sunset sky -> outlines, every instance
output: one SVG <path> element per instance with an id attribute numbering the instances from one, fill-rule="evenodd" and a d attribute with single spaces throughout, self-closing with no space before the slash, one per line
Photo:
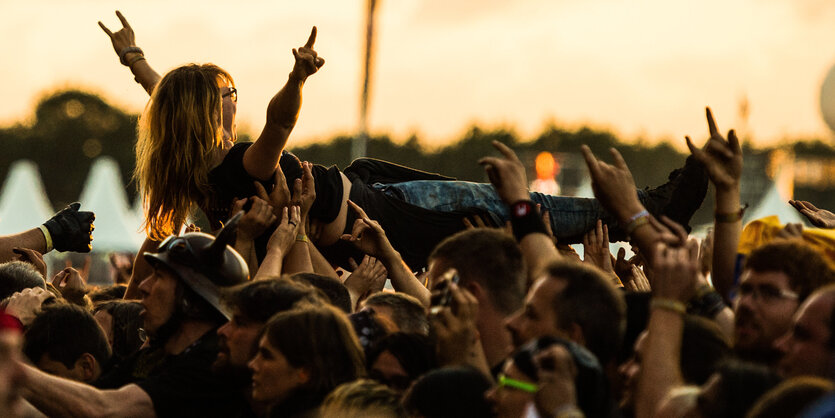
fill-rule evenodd
<path id="1" fill-rule="evenodd" d="M 710 104 L 721 129 L 735 128 L 761 145 L 789 137 L 835 139 L 821 119 L 819 107 L 820 85 L 835 61 L 835 1 L 829 0 L 430 0 L 379 0 L 377 52 L 369 125 L 372 133 L 388 133 L 401 140 L 414 133 L 433 145 L 456 139 L 475 122 L 487 127 L 511 127 L 526 138 L 538 133 L 549 121 L 572 128 L 585 124 L 612 130 L 626 139 L 676 140 L 683 149 L 683 134 L 706 137 L 703 107 Z M 357 127 L 365 0 L 248 1 L 158 1 L 105 2 L 98 0 L 12 2 L 0 1 L 4 24 L 0 26 L 0 75 L 4 81 L 0 111 L 0 125 L 6 126 L 29 118 L 39 98 L 57 88 L 78 87 L 102 94 L 108 101 L 130 112 L 140 112 L 147 98 L 126 67 L 120 65 L 107 37 L 96 24 L 100 19 L 114 31 L 121 27 L 113 9 L 120 9 L 132 25 L 150 63 L 161 73 L 186 62 L 215 62 L 235 76 L 239 91 L 238 128 L 257 135 L 263 123 L 267 101 L 284 83 L 294 61 L 290 50 L 303 44 L 314 24 L 320 29 L 315 48 L 327 63 L 306 85 L 302 115 L 291 140 L 303 143 L 354 132 Z M 751 116 L 746 127 L 739 118 L 739 103 L 747 97 Z"/>

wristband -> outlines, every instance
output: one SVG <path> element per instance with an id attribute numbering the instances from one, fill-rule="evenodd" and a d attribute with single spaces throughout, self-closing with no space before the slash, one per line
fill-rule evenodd
<path id="1" fill-rule="evenodd" d="M 45 240 L 46 243 L 45 252 L 50 252 L 53 248 L 53 243 L 51 235 L 45 225 L 41 225 L 37 227 L 43 233 Z"/>
<path id="2" fill-rule="evenodd" d="M 650 215 L 648 211 L 645 209 L 641 211 L 632 216 L 628 219 L 628 223 L 631 223 L 642 217 L 645 217 Z"/>
<path id="3" fill-rule="evenodd" d="M 747 203 L 745 206 L 741 207 L 739 211 L 731 213 L 725 213 L 715 212 L 715 221 L 721 223 L 734 223 L 739 221 L 742 219 L 745 212 L 748 207 Z"/>
<path id="4" fill-rule="evenodd" d="M 639 213 L 637 218 L 630 221 L 625 228 L 625 232 L 627 236 L 631 235 L 632 233 L 640 227 L 649 223 L 650 219 L 650 215 L 647 213 Z"/>
<path id="5" fill-rule="evenodd" d="M 653 309 L 661 309 L 674 312 L 679 314 L 682 316 L 686 315 L 687 311 L 686 306 L 682 303 L 676 300 L 659 298 L 653 298 L 650 303 L 650 307 Z"/>
<path id="6" fill-rule="evenodd" d="M 532 201 L 528 200 L 522 200 L 510 205 L 510 217 L 513 233 L 517 241 L 521 241 L 526 235 L 533 233 L 542 233 L 547 235 L 547 231 L 541 218 Z"/>
<path id="7" fill-rule="evenodd" d="M 128 63 L 126 61 L 126 55 L 131 52 L 138 53 L 144 56 L 144 53 L 141 48 L 140 48 L 136 46 L 131 46 L 124 48 L 120 51 L 119 50 L 119 55 L 120 63 L 123 65 L 128 66 Z"/>
<path id="8" fill-rule="evenodd" d="M 136 55 L 136 56 L 129 60 L 127 66 L 130 67 L 131 67 L 136 63 L 142 60 L 146 60 L 145 59 L 144 55 Z"/>
<path id="9" fill-rule="evenodd" d="M 295 240 L 295 241 L 299 242 L 303 242 L 308 243 L 310 242 L 308 238 L 305 234 L 297 234 Z"/>

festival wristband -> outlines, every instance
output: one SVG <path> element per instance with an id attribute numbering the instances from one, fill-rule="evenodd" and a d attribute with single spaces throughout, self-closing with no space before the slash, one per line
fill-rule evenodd
<path id="1" fill-rule="evenodd" d="M 46 244 L 45 248 L 45 252 L 50 252 L 53 248 L 53 244 L 51 235 L 45 225 L 41 225 L 37 228 L 43 233 L 45 240 Z"/>
<path id="2" fill-rule="evenodd" d="M 527 235 L 533 233 L 542 233 L 547 235 L 547 231 L 538 211 L 532 201 L 528 200 L 522 200 L 510 205 L 510 218 L 514 236 L 518 242 L 522 240 Z"/>
<path id="3" fill-rule="evenodd" d="M 653 309 L 660 309 L 674 312 L 684 316 L 687 312 L 686 306 L 682 303 L 678 301 L 670 299 L 658 298 L 653 298 L 650 303 L 650 307 Z"/>

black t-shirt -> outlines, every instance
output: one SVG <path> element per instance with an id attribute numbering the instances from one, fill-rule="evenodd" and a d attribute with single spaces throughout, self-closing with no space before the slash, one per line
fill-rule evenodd
<path id="1" fill-rule="evenodd" d="M 182 353 L 177 355 L 167 355 L 161 347 L 146 348 L 129 357 L 101 377 L 94 385 L 101 389 L 116 389 L 132 383 L 136 384 L 150 396 L 156 413 L 160 417 L 226 417 L 239 415 L 250 407 L 243 397 L 242 388 L 233 386 L 229 380 L 214 375 L 210 368 L 217 355 L 217 335 L 214 329 L 204 335 Z"/>

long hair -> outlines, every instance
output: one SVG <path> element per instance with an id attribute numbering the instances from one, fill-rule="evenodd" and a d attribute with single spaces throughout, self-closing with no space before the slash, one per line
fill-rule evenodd
<path id="1" fill-rule="evenodd" d="M 275 407 L 274 411 L 289 411 L 301 406 L 292 404 L 303 399 L 307 408 L 318 406 L 327 394 L 341 384 L 352 381 L 364 376 L 364 357 L 362 349 L 349 321 L 344 313 L 332 306 L 326 305 L 317 307 L 308 307 L 281 312 L 272 317 L 265 327 L 264 334 L 271 345 L 281 352 L 289 364 L 296 368 L 303 368 L 308 371 L 310 378 L 306 384 L 296 390 L 286 401 Z"/>
<path id="2" fill-rule="evenodd" d="M 208 174 L 211 168 L 213 151 L 222 147 L 222 132 L 220 119 L 222 115 L 219 82 L 234 83 L 227 72 L 212 64 L 189 64 L 175 69 L 166 74 L 156 87 L 139 121 L 134 178 L 142 196 L 145 215 L 144 229 L 151 239 L 160 240 L 173 233 L 186 219 L 193 203 L 201 207 L 207 207 L 209 192 Z"/>

